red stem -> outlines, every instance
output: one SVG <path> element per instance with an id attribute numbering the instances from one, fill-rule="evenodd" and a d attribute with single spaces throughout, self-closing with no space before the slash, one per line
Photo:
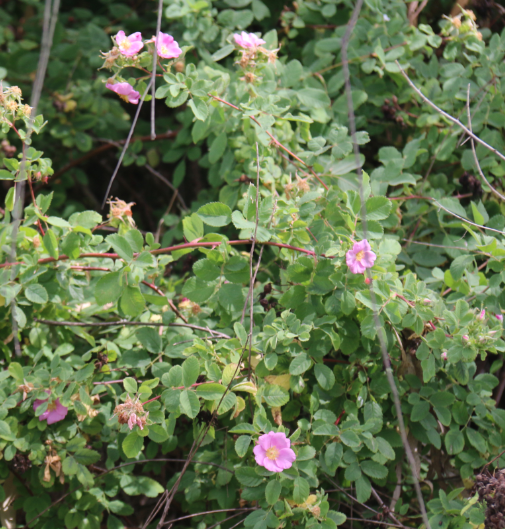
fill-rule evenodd
<path id="1" fill-rule="evenodd" d="M 184 244 L 153 250 L 149 253 L 156 255 L 170 253 L 175 251 L 189 248 L 208 247 L 214 248 L 219 246 L 222 242 L 198 242 L 194 243 L 190 242 Z M 305 249 L 282 243 L 278 243 L 269 241 L 267 242 L 257 243 L 270 246 L 287 249 L 304 253 L 311 256 L 315 256 L 315 251 Z M 77 257 L 77 259 L 88 258 L 101 258 L 120 259 L 119 255 L 115 253 L 84 253 Z M 56 259 L 52 257 L 40 259 L 38 260 L 38 264 L 43 264 L 53 262 L 68 260 L 68 256 L 62 254 Z M 227 241 L 224 243 L 232 246 L 245 244 L 249 244 L 251 241 L 243 240 L 235 240 L 231 241 Z M 9 267 L 18 264 L 25 264 L 22 262 L 8 262 L 6 263 L 0 264 L 0 268 Z M 135 252 L 134 256 L 138 256 L 139 254 Z M 323 253 L 321 257 L 326 257 Z"/>

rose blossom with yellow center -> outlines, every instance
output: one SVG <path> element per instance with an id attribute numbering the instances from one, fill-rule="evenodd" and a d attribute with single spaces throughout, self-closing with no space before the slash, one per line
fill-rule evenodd
<path id="1" fill-rule="evenodd" d="M 366 252 L 362 251 L 359 251 L 356 256 L 356 260 L 359 261 L 361 261 L 364 257 L 364 253 Z"/>
<path id="2" fill-rule="evenodd" d="M 266 457 L 271 460 L 275 460 L 277 459 L 279 455 L 279 451 L 277 447 L 273 446 L 266 450 Z"/>

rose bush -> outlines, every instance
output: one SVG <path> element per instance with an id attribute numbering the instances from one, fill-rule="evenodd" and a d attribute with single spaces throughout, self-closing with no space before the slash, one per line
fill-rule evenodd
<path id="1" fill-rule="evenodd" d="M 298 2 L 291 7 L 254 0 L 217 2 L 174 1 L 164 8 L 161 29 L 156 37 L 154 14 L 103 2 L 108 11 L 74 8 L 60 13 L 41 103 L 29 138 L 31 108 L 26 105 L 40 35 L 39 14 L 28 11 L 31 43 L 11 33 L 21 6 L 4 5 L 0 111 L 5 205 L 1 227 L 0 303 L 2 350 L 0 425 L 2 524 L 46 528 L 152 527 L 173 521 L 175 527 L 281 527 L 330 528 L 368 523 L 421 527 L 425 501 L 431 527 L 471 528 L 484 524 L 486 507 L 474 485 L 474 475 L 503 465 L 505 414 L 499 403 L 503 392 L 504 214 L 499 182 L 503 174 L 503 89 L 505 33 L 493 33 L 470 11 L 413 22 L 403 1 L 365 2 L 348 45 L 351 94 L 358 132 L 353 136 L 340 51 L 353 6 L 350 2 Z M 102 213 L 95 193 L 108 185 L 92 179 L 105 174 L 90 164 L 87 175 L 75 164 L 85 162 L 99 138 L 118 143 L 128 135 L 130 112 L 145 102 L 156 50 L 156 125 L 161 141 L 137 140 L 128 148 L 113 191 L 126 191 Z M 482 140 L 474 152 L 462 129 L 424 101 L 402 76 L 402 68 L 427 98 L 471 129 Z M 163 182 L 162 168 L 170 170 L 170 200 L 165 203 L 143 174 L 144 168 Z M 12 217 L 24 182 L 28 198 L 19 227 Z M 157 220 L 151 226 L 138 212 L 146 196 Z M 401 420 L 395 407 L 394 388 L 399 394 L 407 445 L 402 442 Z M 128 192 L 123 172 L 133 163 L 136 179 Z M 388 381 L 381 344 L 392 365 L 393 389 Z M 139 136 L 149 131 L 148 110 L 137 125 Z M 420 481 L 424 502 L 417 500 L 414 480 Z M 356 159 L 353 141 L 362 151 Z"/>

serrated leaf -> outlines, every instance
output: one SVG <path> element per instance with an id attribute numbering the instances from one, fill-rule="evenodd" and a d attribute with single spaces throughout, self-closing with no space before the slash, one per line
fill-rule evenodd
<path id="1" fill-rule="evenodd" d="M 387 476 L 388 472 L 388 468 L 387 467 L 376 462 L 371 460 L 363 460 L 360 464 L 362 471 L 367 475 L 373 478 L 378 479 L 383 479 Z"/>
<path id="2" fill-rule="evenodd" d="M 48 302 L 48 294 L 45 288 L 41 285 L 37 283 L 34 283 L 25 288 L 25 295 L 27 299 L 33 303 L 39 304 L 43 304 Z"/>
<path id="3" fill-rule="evenodd" d="M 113 249 L 119 256 L 121 258 L 127 262 L 130 262 L 133 258 L 133 250 L 130 244 L 125 237 L 118 234 L 112 234 L 106 237 L 106 241 L 111 245 Z"/>
<path id="4" fill-rule="evenodd" d="M 97 451 L 89 449 L 83 448 L 78 450 L 74 453 L 74 457 L 77 462 L 84 465 L 88 465 L 93 464 L 100 460 L 101 458 L 100 454 Z"/>
<path id="5" fill-rule="evenodd" d="M 53 259 L 58 259 L 59 254 L 58 249 L 58 242 L 55 234 L 52 229 L 48 229 L 43 237 L 43 244 L 46 251 Z"/>
<path id="6" fill-rule="evenodd" d="M 139 340 L 144 347 L 150 352 L 154 354 L 159 354 L 162 350 L 162 341 L 157 329 L 150 327 L 141 327 L 136 331 L 136 335 Z"/>
<path id="7" fill-rule="evenodd" d="M 306 353 L 301 353 L 294 358 L 291 362 L 289 369 L 289 373 L 292 375 L 301 375 L 307 371 L 311 367 L 312 363 L 311 359 L 310 359 Z"/>
<path id="8" fill-rule="evenodd" d="M 265 492 L 265 496 L 266 500 L 269 505 L 274 505 L 279 499 L 282 488 L 282 486 L 280 482 L 276 480 L 271 480 L 267 485 Z"/>
<path id="9" fill-rule="evenodd" d="M 183 230 L 185 238 L 190 242 L 200 238 L 204 236 L 204 227 L 203 222 L 197 213 L 192 213 L 191 216 L 188 216 L 183 219 Z"/>
<path id="10" fill-rule="evenodd" d="M 167 440 L 169 436 L 166 430 L 162 426 L 157 424 L 149 425 L 149 430 L 148 437 L 153 441 L 160 444 Z"/>
<path id="11" fill-rule="evenodd" d="M 238 437 L 238 438 L 235 442 L 235 450 L 238 456 L 242 458 L 246 454 L 252 439 L 253 438 L 249 435 L 242 435 Z"/>
<path id="12" fill-rule="evenodd" d="M 134 286 L 126 285 L 123 289 L 120 301 L 120 305 L 121 309 L 126 315 L 131 316 L 137 316 L 144 310 L 145 306 L 145 300 L 139 288 Z"/>
<path id="13" fill-rule="evenodd" d="M 263 482 L 263 478 L 257 474 L 253 468 L 249 467 L 240 467 L 235 469 L 235 476 L 239 482 L 243 485 L 247 487 L 256 487 Z"/>
<path id="14" fill-rule="evenodd" d="M 196 119 L 201 121 L 205 121 L 208 115 L 208 108 L 206 103 L 202 99 L 198 98 L 194 98 L 188 102 L 188 106 L 192 109 Z"/>
<path id="15" fill-rule="evenodd" d="M 320 386 L 327 391 L 331 390 L 335 383 L 335 377 L 332 370 L 327 366 L 323 364 L 316 364 L 314 368 L 314 372 L 317 380 Z"/>
<path id="16" fill-rule="evenodd" d="M 375 196 L 369 198 L 366 202 L 366 218 L 369 220 L 382 220 L 386 219 L 389 215 L 392 207 L 392 202 L 388 198 L 381 196 Z"/>
<path id="17" fill-rule="evenodd" d="M 263 392 L 263 397 L 265 401 L 269 406 L 274 407 L 279 407 L 285 405 L 289 400 L 289 394 L 286 390 L 279 386 L 275 385 L 267 385 Z"/>
<path id="18" fill-rule="evenodd" d="M 137 391 L 137 384 L 136 380 L 131 377 L 126 377 L 123 381 L 123 386 L 125 391 L 129 393 L 135 394 Z"/>
<path id="19" fill-rule="evenodd" d="M 231 209 L 225 204 L 218 202 L 214 202 L 205 205 L 199 208 L 197 212 L 199 216 L 205 224 L 215 227 L 221 227 L 225 226 L 231 222 Z"/>
<path id="20" fill-rule="evenodd" d="M 205 400 L 215 400 L 219 399 L 226 391 L 226 387 L 218 383 L 212 383 L 208 384 L 203 384 L 197 387 L 196 392 L 197 396 L 202 398 Z"/>
<path id="21" fill-rule="evenodd" d="M 236 426 L 229 430 L 229 433 L 244 434 L 254 434 L 258 433 L 256 429 L 255 429 L 253 425 L 246 423 L 240 423 L 240 424 Z"/>
<path id="22" fill-rule="evenodd" d="M 122 276 L 121 272 L 113 272 L 103 275 L 98 281 L 95 288 L 95 298 L 98 305 L 105 305 L 109 303 L 113 303 L 118 300 L 121 295 L 122 291 L 121 285 L 122 281 Z"/>
<path id="23" fill-rule="evenodd" d="M 198 398 L 194 392 L 189 390 L 182 390 L 180 397 L 180 407 L 182 412 L 192 419 L 193 419 L 198 415 L 200 408 L 200 403 Z"/>
<path id="24" fill-rule="evenodd" d="M 307 480 L 301 477 L 297 477 L 294 481 L 293 495 L 293 499 L 295 503 L 299 505 L 305 502 L 308 497 L 310 492 L 310 488 L 309 484 Z"/>
<path id="25" fill-rule="evenodd" d="M 184 361 L 182 365 L 183 385 L 187 388 L 196 382 L 200 373 L 200 367 L 198 359 L 194 356 L 190 356 Z"/>

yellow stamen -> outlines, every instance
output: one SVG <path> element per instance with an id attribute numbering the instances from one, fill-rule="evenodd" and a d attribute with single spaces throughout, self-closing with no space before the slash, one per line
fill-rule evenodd
<path id="1" fill-rule="evenodd" d="M 359 261 L 361 261 L 364 257 L 365 252 L 363 250 L 359 252 L 358 252 L 356 256 L 356 260 Z"/>
<path id="2" fill-rule="evenodd" d="M 49 404 L 47 410 L 50 411 L 54 411 L 57 407 L 56 401 L 53 401 L 53 402 Z"/>
<path id="3" fill-rule="evenodd" d="M 131 45 L 130 41 L 126 38 L 121 42 L 120 46 L 122 49 L 127 50 L 131 47 Z"/>
<path id="4" fill-rule="evenodd" d="M 274 446 L 272 446 L 272 447 L 266 450 L 266 454 L 267 458 L 271 460 L 275 460 L 278 458 L 279 454 L 279 450 Z"/>
<path id="5" fill-rule="evenodd" d="M 168 55 L 169 53 L 168 49 L 167 47 L 162 45 L 161 48 L 160 52 L 161 51 L 160 55 Z"/>
<path id="6" fill-rule="evenodd" d="M 123 100 L 128 103 L 129 101 L 128 96 L 123 94 L 118 94 L 119 97 Z"/>

